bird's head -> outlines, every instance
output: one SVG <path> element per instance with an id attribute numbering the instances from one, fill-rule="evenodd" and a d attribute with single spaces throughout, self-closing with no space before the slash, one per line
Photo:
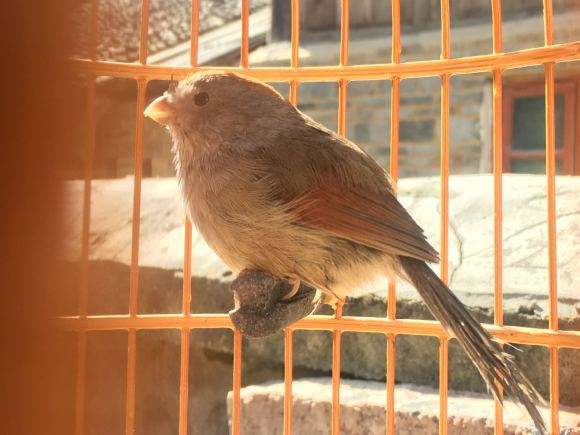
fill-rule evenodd
<path id="1" fill-rule="evenodd" d="M 243 138 L 250 139 L 255 135 L 263 136 L 271 134 L 276 125 L 287 121 L 296 110 L 276 91 L 270 86 L 252 79 L 233 73 L 211 72 L 199 72 L 188 76 L 151 103 L 144 112 L 146 116 L 163 125 L 167 126 L 175 139 L 195 148 L 217 147 L 224 143 L 239 143 Z"/>

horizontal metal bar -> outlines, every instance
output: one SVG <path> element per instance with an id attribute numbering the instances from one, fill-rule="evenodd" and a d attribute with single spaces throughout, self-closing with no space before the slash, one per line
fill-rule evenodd
<path id="1" fill-rule="evenodd" d="M 179 314 L 173 315 L 142 315 L 132 318 L 127 315 L 115 316 L 106 315 L 102 316 L 88 316 L 84 319 L 79 317 L 62 317 L 57 320 L 57 324 L 64 329 L 73 330 L 120 330 L 133 328 L 138 329 L 177 329 L 181 328 L 204 329 L 224 328 L 233 329 L 229 316 L 225 314 L 197 314 L 186 316 Z M 392 333 L 396 334 L 444 337 L 450 337 L 438 322 L 425 320 L 376 318 L 372 317 L 358 317 L 346 316 L 336 319 L 330 316 L 314 315 L 303 319 L 289 327 L 293 330 L 337 330 L 343 332 Z M 573 348 L 580 348 L 580 331 L 569 331 L 510 326 L 500 326 L 484 324 L 484 328 L 497 338 L 512 343 Z"/>
<path id="2" fill-rule="evenodd" d="M 135 63 L 127 63 L 73 59 L 73 65 L 79 73 L 90 73 L 101 76 L 105 76 L 169 80 L 172 76 L 181 77 L 199 69 L 235 72 L 239 72 L 265 81 L 280 82 L 295 80 L 302 82 L 347 80 L 382 79 L 397 76 L 403 78 L 434 76 L 445 74 L 465 74 L 492 70 L 499 68 L 505 69 L 518 68 L 553 62 L 571 61 L 580 59 L 580 41 L 511 52 L 458 58 L 397 63 L 319 67 L 246 68 L 232 67 L 225 68 L 215 67 L 170 67 L 158 65 L 142 65 Z"/>

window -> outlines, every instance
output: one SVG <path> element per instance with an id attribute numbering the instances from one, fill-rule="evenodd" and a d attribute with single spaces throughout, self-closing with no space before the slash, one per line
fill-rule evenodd
<path id="1" fill-rule="evenodd" d="M 504 93 L 504 160 L 503 172 L 520 173 L 545 173 L 545 97 L 544 84 L 543 80 L 539 82 L 527 83 L 520 83 L 510 86 L 506 86 Z M 563 82 L 555 84 L 555 131 L 556 153 L 556 170 L 558 174 L 572 174 L 580 172 L 580 168 L 574 164 L 575 146 L 574 140 L 576 87 L 574 82 Z"/>

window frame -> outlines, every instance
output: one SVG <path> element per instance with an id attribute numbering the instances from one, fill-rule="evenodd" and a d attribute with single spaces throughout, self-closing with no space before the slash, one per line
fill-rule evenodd
<path id="1" fill-rule="evenodd" d="M 530 159 L 545 158 L 546 150 L 514 150 L 512 147 L 514 130 L 513 119 L 514 102 L 516 98 L 524 97 L 545 96 L 545 87 L 544 80 L 531 81 L 506 84 L 503 94 L 503 108 L 503 173 L 512 173 L 512 160 L 517 159 Z M 576 83 L 572 80 L 564 80 L 555 82 L 554 92 L 555 96 L 564 95 L 564 125 L 563 144 L 562 148 L 556 150 L 556 160 L 562 160 L 563 175 L 571 175 L 575 173 L 575 163 L 575 133 L 576 127 L 574 122 L 576 106 Z"/>

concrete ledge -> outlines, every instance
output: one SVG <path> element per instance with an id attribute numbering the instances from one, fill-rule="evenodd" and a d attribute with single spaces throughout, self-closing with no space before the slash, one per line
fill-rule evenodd
<path id="1" fill-rule="evenodd" d="M 356 435 L 385 433 L 385 383 L 342 379 L 340 400 L 341 433 Z M 284 382 L 248 386 L 241 390 L 241 433 L 255 435 L 275 435 L 283 433 Z M 298 434 L 323 435 L 330 433 L 332 390 L 330 378 L 306 378 L 293 382 L 293 431 Z M 396 433 L 402 435 L 430 435 L 438 432 L 439 396 L 437 390 L 402 383 L 395 388 Z M 475 394 L 459 394 L 450 390 L 448 404 L 448 433 L 452 435 L 467 434 L 472 435 L 493 434 L 494 405 L 489 395 Z M 506 434 L 534 434 L 532 423 L 524 412 L 512 402 L 506 402 L 504 410 L 504 428 Z M 561 434 L 580 434 L 580 409 L 561 409 L 560 414 Z M 228 396 L 228 413 L 231 419 L 232 392 Z M 549 409 L 543 408 L 542 413 L 548 422 Z"/>

